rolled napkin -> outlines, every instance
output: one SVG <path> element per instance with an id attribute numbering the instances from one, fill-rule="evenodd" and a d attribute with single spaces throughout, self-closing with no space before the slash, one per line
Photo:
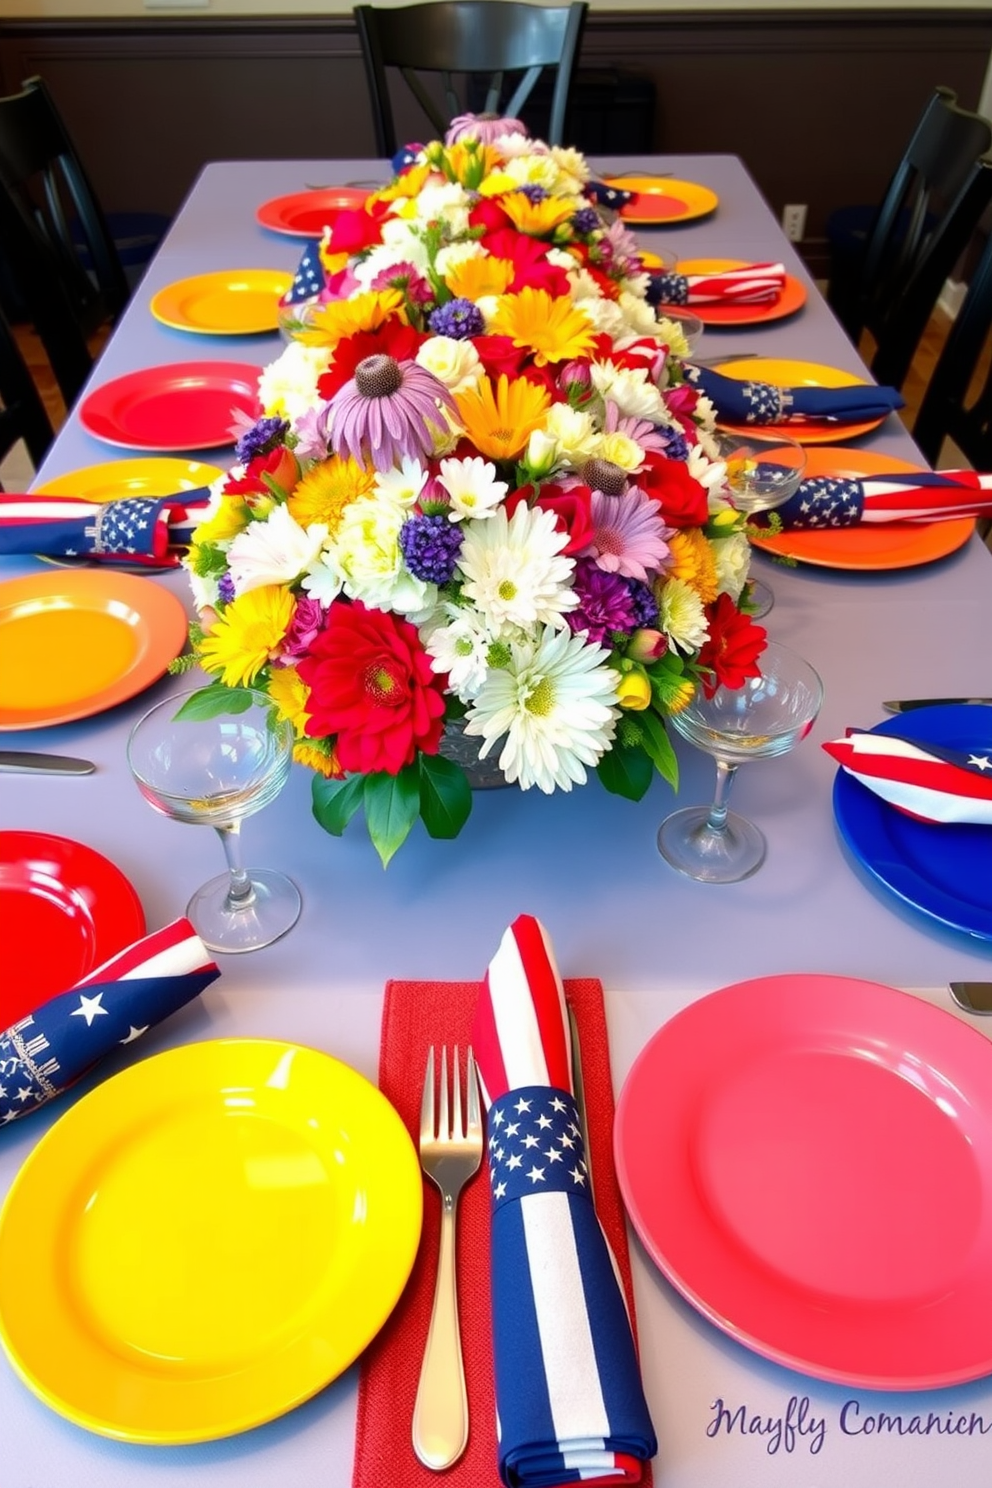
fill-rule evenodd
<path id="1" fill-rule="evenodd" d="M 633 200 L 638 193 L 608 184 L 607 182 L 593 179 L 586 182 L 583 188 L 584 195 L 596 205 L 611 211 L 619 211 Z"/>
<path id="2" fill-rule="evenodd" d="M 188 920 L 181 918 L 112 957 L 67 992 L 56 995 L 0 1033 L 0 1124 L 7 1124 L 33 1112 L 65 1090 L 114 1048 L 131 1043 L 202 992 L 221 973 Z"/>
<path id="3" fill-rule="evenodd" d="M 482 988 L 473 1026 L 473 1043 L 487 1107 L 488 1152 L 492 1200 L 491 1277 L 494 1366 L 499 1438 L 499 1473 L 504 1484 L 532 1488 L 570 1482 L 636 1482 L 658 1446 L 643 1392 L 630 1322 L 612 1256 L 593 1205 L 579 1115 L 574 1098 L 566 1002 L 548 937 L 536 918 L 521 915 L 505 933 Z"/>
<path id="4" fill-rule="evenodd" d="M 71 496 L 25 495 L 0 492 L 0 555 L 29 554 L 96 559 L 110 563 L 117 561 L 161 566 L 189 546 L 191 536 L 210 500 L 209 490 L 204 487 L 160 498 L 132 497 L 101 503 Z"/>
<path id="5" fill-rule="evenodd" d="M 648 302 L 656 306 L 673 306 L 755 304 L 774 303 L 780 296 L 785 285 L 786 273 L 782 263 L 758 262 L 716 272 L 685 274 L 674 271 L 651 274 L 647 295 Z"/>
<path id="6" fill-rule="evenodd" d="M 936 521 L 992 514 L 992 476 L 968 470 L 871 476 L 858 479 L 836 476 L 809 477 L 802 481 L 793 496 L 776 511 L 783 527 L 818 529 L 898 522 L 932 523 Z"/>
<path id="7" fill-rule="evenodd" d="M 279 305 L 283 307 L 309 302 L 319 297 L 326 288 L 327 275 L 320 257 L 320 240 L 309 240 L 304 249 L 291 286 L 279 300 Z"/>
<path id="8" fill-rule="evenodd" d="M 834 421 L 838 423 L 859 423 L 882 418 L 904 405 L 904 399 L 897 389 L 869 384 L 853 384 L 840 387 L 789 387 L 730 377 L 708 368 L 689 363 L 685 369 L 687 381 L 713 402 L 719 419 L 742 425 L 778 424 L 801 420 Z"/>
<path id="9" fill-rule="evenodd" d="M 824 742 L 822 747 L 851 775 L 889 804 L 908 815 L 924 822 L 967 824 L 992 826 L 992 744 L 988 750 L 966 753 L 889 734 L 884 735 L 850 729 L 844 739 Z"/>

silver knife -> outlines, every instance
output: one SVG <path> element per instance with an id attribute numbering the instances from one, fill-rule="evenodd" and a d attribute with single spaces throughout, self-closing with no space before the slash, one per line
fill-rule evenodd
<path id="1" fill-rule="evenodd" d="M 957 705 L 992 705 L 992 697 L 952 697 L 950 698 L 925 698 L 885 701 L 882 705 L 885 710 L 891 713 L 901 713 L 921 707 Z"/>
<path id="2" fill-rule="evenodd" d="M 87 760 L 51 754 L 27 751 L 0 750 L 0 772 L 87 775 L 95 771 L 95 764 Z"/>
<path id="3" fill-rule="evenodd" d="M 586 1105 L 577 1019 L 571 1003 L 566 1003 L 569 1025 L 572 1071 L 573 1093 L 578 1111 L 587 1165 L 590 1196 L 594 1198 L 594 1189 L 589 1140 L 588 1112 Z"/>

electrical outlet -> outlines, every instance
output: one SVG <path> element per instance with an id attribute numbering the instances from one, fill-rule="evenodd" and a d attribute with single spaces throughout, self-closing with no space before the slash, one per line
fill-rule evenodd
<path id="1" fill-rule="evenodd" d="M 793 242 L 800 242 L 804 238 L 807 214 L 807 204 L 793 204 L 784 206 L 782 214 L 782 227 L 788 239 Z"/>

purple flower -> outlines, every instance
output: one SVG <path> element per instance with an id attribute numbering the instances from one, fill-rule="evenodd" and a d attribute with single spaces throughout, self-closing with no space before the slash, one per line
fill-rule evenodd
<path id="1" fill-rule="evenodd" d="M 297 440 L 294 451 L 300 460 L 314 458 L 323 460 L 328 454 L 328 433 L 327 428 L 329 403 L 317 403 L 306 408 L 293 425 Z"/>
<path id="2" fill-rule="evenodd" d="M 659 606 L 650 587 L 636 579 L 627 579 L 627 583 L 635 616 L 637 627 L 650 629 L 657 625 L 659 615 Z"/>
<path id="3" fill-rule="evenodd" d="M 579 598 L 579 606 L 565 616 L 573 632 L 586 631 L 591 642 L 604 642 L 615 632 L 631 633 L 639 624 L 630 585 L 619 575 L 603 571 L 593 562 L 583 559 L 576 563 L 573 587 Z"/>
<path id="4" fill-rule="evenodd" d="M 621 496 L 612 496 L 595 489 L 591 491 L 590 513 L 594 531 L 593 540 L 584 552 L 596 560 L 597 566 L 604 571 L 647 582 L 649 571 L 656 571 L 670 552 L 666 539 L 671 533 L 659 514 L 658 503 L 636 487 L 631 487 Z"/>
<path id="5" fill-rule="evenodd" d="M 225 604 L 231 603 L 235 596 L 235 591 L 233 579 L 229 570 L 223 573 L 218 581 L 218 599 Z"/>
<path id="6" fill-rule="evenodd" d="M 407 567 L 413 576 L 419 580 L 441 586 L 449 582 L 453 576 L 462 543 L 462 533 L 460 527 L 441 515 L 416 516 L 407 521 L 400 530 L 399 541 Z"/>
<path id="7" fill-rule="evenodd" d="M 600 217 L 596 209 L 590 206 L 577 211 L 572 218 L 572 224 L 576 232 L 584 235 L 595 231 L 600 225 Z"/>
<path id="8" fill-rule="evenodd" d="M 518 188 L 523 195 L 525 195 L 530 202 L 535 204 L 547 198 L 548 194 L 547 190 L 543 187 L 537 184 L 527 184 Z"/>
<path id="9" fill-rule="evenodd" d="M 240 437 L 235 447 L 236 457 L 239 463 L 246 465 L 255 457 L 268 451 L 283 440 L 289 429 L 289 424 L 286 420 L 276 417 L 262 417 Z"/>
<path id="10" fill-rule="evenodd" d="M 688 459 L 690 448 L 689 442 L 684 434 L 678 430 L 659 427 L 656 434 L 663 442 L 661 448 L 666 456 L 671 459 L 683 462 Z"/>
<path id="11" fill-rule="evenodd" d="M 482 334 L 485 328 L 485 323 L 481 312 L 473 302 L 464 298 L 454 298 L 447 303 L 434 310 L 428 317 L 428 326 L 434 334 L 455 339 L 468 339 Z"/>
<path id="12" fill-rule="evenodd" d="M 281 644 L 278 662 L 284 666 L 307 654 L 313 641 L 326 624 L 326 612 L 320 603 L 309 596 L 299 596 L 288 628 Z"/>
<path id="13" fill-rule="evenodd" d="M 398 361 L 386 354 L 375 354 L 360 361 L 352 378 L 334 396 L 330 404 L 330 444 L 337 456 L 350 456 L 362 464 L 369 459 L 378 471 L 388 471 L 404 458 L 420 459 L 433 453 L 435 428 L 443 426 L 442 406 L 455 413 L 455 400 L 441 380 L 412 360 Z"/>
<path id="14" fill-rule="evenodd" d="M 370 288 L 377 291 L 392 288 L 402 291 L 411 303 L 421 305 L 428 303 L 433 299 L 434 292 L 429 282 L 411 262 L 404 261 L 384 269 L 373 279 Z"/>

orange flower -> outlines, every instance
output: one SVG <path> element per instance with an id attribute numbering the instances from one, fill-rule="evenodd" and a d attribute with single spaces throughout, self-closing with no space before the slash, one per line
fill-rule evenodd
<path id="1" fill-rule="evenodd" d="M 517 294 L 506 294 L 501 298 L 489 327 L 491 333 L 508 335 L 517 346 L 533 352 L 536 365 L 573 360 L 589 355 L 595 346 L 596 332 L 589 318 L 566 296 L 553 296 L 546 290 L 527 286 Z"/>
<path id="2" fill-rule="evenodd" d="M 514 459 L 525 447 L 532 432 L 542 426 L 552 399 L 547 390 L 522 377 L 511 379 L 501 373 L 495 388 L 490 378 L 484 376 L 474 387 L 454 396 L 460 421 L 468 437 L 481 453 L 496 461 Z"/>

